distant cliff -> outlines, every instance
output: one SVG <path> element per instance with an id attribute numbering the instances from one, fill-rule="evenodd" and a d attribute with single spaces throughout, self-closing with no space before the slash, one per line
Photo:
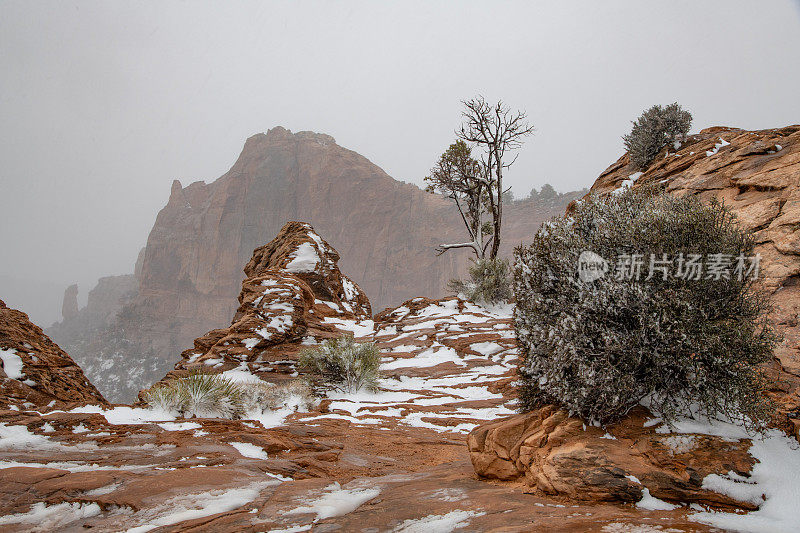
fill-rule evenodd
<path id="1" fill-rule="evenodd" d="M 137 268 L 138 288 L 114 325 L 88 336 L 89 326 L 68 319 L 48 332 L 71 353 L 110 400 L 131 399 L 139 389 L 162 376 L 176 361 L 182 349 L 205 331 L 229 324 L 244 275 L 241 269 L 256 247 L 273 238 L 288 220 L 307 220 L 341 253 L 340 269 L 363 288 L 376 311 L 419 295 L 442 296 L 448 280 L 466 271 L 468 252 L 454 251 L 437 258 L 433 250 L 438 243 L 464 238 L 459 216 L 449 200 L 394 179 L 363 156 L 337 145 L 331 136 L 309 132 L 292 133 L 280 126 L 249 138 L 232 169 L 212 183 L 196 182 L 185 187 L 175 180 L 166 206 L 159 212 Z M 543 221 L 561 214 L 567 204 L 583 193 L 576 193 L 511 202 L 506 209 L 505 243 L 500 253 L 509 254 L 513 246 L 530 239 Z M 141 368 L 158 367 L 155 375 Z"/>

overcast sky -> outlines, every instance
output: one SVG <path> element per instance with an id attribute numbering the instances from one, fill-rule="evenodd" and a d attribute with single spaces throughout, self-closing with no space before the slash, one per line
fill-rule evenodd
<path id="1" fill-rule="evenodd" d="M 548 182 L 562 191 L 586 187 L 623 152 L 620 138 L 645 107 L 677 101 L 694 113 L 693 131 L 716 124 L 755 129 L 800 123 L 800 3 L 791 0 L 749 1 L 497 2 L 352 2 L 41 2 L 0 0 L 0 275 L 42 279 L 62 286 L 79 280 L 84 292 L 98 276 L 130 272 L 158 211 L 166 203 L 172 179 L 212 181 L 231 167 L 247 137 L 275 126 L 329 133 L 343 146 L 363 154 L 397 179 L 418 183 L 451 140 L 460 119 L 460 100 L 481 94 L 526 111 L 536 128 L 508 177 L 517 197 Z"/>

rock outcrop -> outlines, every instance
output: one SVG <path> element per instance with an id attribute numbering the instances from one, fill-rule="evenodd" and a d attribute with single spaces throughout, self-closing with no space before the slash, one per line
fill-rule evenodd
<path id="1" fill-rule="evenodd" d="M 14 309 L 9 308 L 0 299 L 0 355 L 3 377 L 0 387 L 0 405 L 5 409 L 59 408 L 71 404 L 86 404 L 107 405 L 106 401 L 97 390 L 86 378 L 78 365 L 36 325 L 30 322 L 26 314 Z"/>
<path id="2" fill-rule="evenodd" d="M 210 331 L 194 341 L 194 347 L 183 352 L 174 372 L 169 374 L 167 379 L 195 367 L 220 372 L 238 367 L 256 373 L 268 372 L 285 378 L 295 373 L 294 362 L 298 351 L 306 344 L 342 335 L 346 332 L 327 319 L 351 321 L 369 319 L 371 315 L 370 302 L 359 286 L 342 273 L 338 266 L 339 255 L 333 247 L 319 236 L 309 224 L 289 221 L 272 241 L 256 249 L 244 269 L 246 276 L 238 298 L 239 306 L 229 327 Z"/>
<path id="3" fill-rule="evenodd" d="M 748 453 L 750 440 L 733 440 L 711 435 L 695 434 L 674 435 L 657 433 L 654 424 L 647 427 L 648 417 L 645 409 L 638 409 L 623 421 L 605 428 L 587 427 L 584 422 L 553 406 L 547 406 L 538 410 L 481 426 L 469 435 L 468 444 L 474 469 L 481 477 L 505 480 L 523 478 L 530 489 L 539 494 L 562 497 L 571 501 L 632 503 L 641 501 L 645 487 L 651 496 L 673 503 L 694 503 L 721 508 L 756 509 L 756 504 L 738 501 L 709 489 L 703 483 L 708 475 L 728 475 L 730 471 L 745 477 L 750 471 L 755 461 Z"/>
<path id="4" fill-rule="evenodd" d="M 227 323 L 236 309 L 235 301 L 243 279 L 241 268 L 253 250 L 274 236 L 288 220 L 307 220 L 342 254 L 341 267 L 368 295 L 376 311 L 417 295 L 442 296 L 448 280 L 466 272 L 468 252 L 456 251 L 437 257 L 433 250 L 441 242 L 464 237 L 459 215 L 447 199 L 394 179 L 361 155 L 337 145 L 331 136 L 309 132 L 294 133 L 279 127 L 247 139 L 240 156 L 228 172 L 212 183 L 197 182 L 184 186 L 175 180 L 166 206 L 160 211 L 136 267 L 137 291 L 121 311 L 90 313 L 92 302 L 78 318 L 56 325 L 47 332 L 75 357 L 106 396 L 115 401 L 131 401 L 138 389 L 149 385 L 173 366 L 176 354 L 202 333 Z M 509 255 L 514 245 L 528 241 L 543 221 L 563 213 L 565 206 L 584 192 L 516 200 L 505 207 L 503 254 Z M 80 319 L 84 315 L 106 314 L 101 329 Z"/>
<path id="5" fill-rule="evenodd" d="M 76 317 L 79 310 L 77 297 L 78 295 L 78 284 L 73 284 L 65 289 L 62 306 L 62 316 L 63 320 L 70 320 Z"/>

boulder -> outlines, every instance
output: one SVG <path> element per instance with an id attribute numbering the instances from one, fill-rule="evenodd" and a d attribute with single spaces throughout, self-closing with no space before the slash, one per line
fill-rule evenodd
<path id="1" fill-rule="evenodd" d="M 750 440 L 727 440 L 717 436 L 658 434 L 653 426 L 644 428 L 648 413 L 641 407 L 622 422 L 602 429 L 585 425 L 583 421 L 554 406 L 546 406 L 536 410 L 480 426 L 469 434 L 468 443 L 472 463 L 479 476 L 491 479 L 507 480 L 522 479 L 534 494 L 562 497 L 571 501 L 633 503 L 641 500 L 646 486 L 652 496 L 670 502 L 697 503 L 717 508 L 756 509 L 754 505 L 736 500 L 703 488 L 703 479 L 709 474 L 727 474 L 732 471 L 744 477 L 751 469 L 755 460 L 748 454 Z"/>
<path id="2" fill-rule="evenodd" d="M 8 307 L 0 299 L 0 357 L 2 361 L 2 383 L 0 383 L 0 404 L 6 409 L 61 408 L 70 404 L 86 404 L 107 405 L 106 400 L 86 378 L 80 367 L 36 325 L 31 322 L 25 313 Z"/>
<path id="3" fill-rule="evenodd" d="M 371 314 L 370 302 L 360 287 L 341 272 L 338 266 L 339 253 L 315 232 L 310 224 L 299 222 L 288 222 L 271 242 L 255 249 L 244 269 L 246 279 L 242 282 L 238 308 L 229 327 L 212 330 L 194 340 L 194 347 L 183 352 L 174 372 L 169 373 L 165 379 L 180 375 L 191 369 L 201 368 L 213 371 L 223 371 L 245 364 L 251 371 L 265 373 L 280 381 L 295 373 L 295 359 L 303 345 L 348 333 L 326 318 L 355 321 L 369 318 Z"/>

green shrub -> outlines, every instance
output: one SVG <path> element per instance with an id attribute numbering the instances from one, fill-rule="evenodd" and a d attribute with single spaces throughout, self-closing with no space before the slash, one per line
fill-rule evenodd
<path id="1" fill-rule="evenodd" d="M 152 407 L 171 412 L 176 412 L 183 417 L 198 417 L 235 418 L 241 415 L 243 411 L 241 391 L 235 383 L 221 375 L 192 371 L 185 377 L 173 379 L 165 383 L 156 385 L 145 394 L 145 401 Z"/>
<path id="2" fill-rule="evenodd" d="M 588 420 L 604 422 L 618 419 L 643 400 L 668 421 L 697 409 L 709 416 L 720 414 L 755 425 L 765 421 L 770 408 L 763 395 L 764 379 L 758 366 L 768 360 L 777 338 L 765 319 L 769 308 L 767 297 L 757 289 L 752 275 L 738 276 L 732 264 L 729 279 L 716 279 L 704 268 L 700 279 L 683 279 L 658 271 L 648 280 L 650 257 L 663 258 L 662 254 L 702 254 L 728 254 L 732 258 L 753 254 L 753 237 L 739 229 L 731 212 L 719 203 L 704 205 L 693 197 L 680 198 L 641 188 L 602 198 L 593 196 L 578 204 L 571 216 L 543 225 L 531 245 L 518 247 L 515 252 L 514 292 L 516 297 L 515 326 L 522 359 L 520 397 L 522 408 L 531 409 L 545 403 L 557 403 Z M 584 251 L 593 252 L 607 260 L 607 274 L 590 282 L 578 276 L 578 259 Z M 632 279 L 629 254 L 644 255 L 641 280 Z"/>
<path id="3" fill-rule="evenodd" d="M 454 293 L 460 295 L 466 299 L 478 303 L 491 305 L 510 300 L 512 293 L 509 262 L 504 259 L 481 259 L 473 262 L 469 269 L 469 280 L 454 279 L 449 282 L 448 289 Z"/>
<path id="4" fill-rule="evenodd" d="M 656 105 L 645 111 L 633 124 L 631 132 L 623 137 L 624 144 L 629 153 L 631 162 L 640 170 L 645 170 L 662 148 L 671 144 L 684 141 L 691 127 L 692 117 L 691 113 L 682 109 L 679 104 L 675 103 L 663 107 Z"/>
<path id="5" fill-rule="evenodd" d="M 379 349 L 372 343 L 356 343 L 350 334 L 339 338 L 327 340 L 315 347 L 301 352 L 299 359 L 299 367 L 307 372 L 308 378 L 315 387 L 326 389 L 333 389 L 348 393 L 356 392 L 362 389 L 373 391 L 378 390 L 379 368 L 381 358 Z"/>
<path id="6" fill-rule="evenodd" d="M 287 407 L 305 411 L 310 409 L 315 403 L 313 392 L 307 384 L 300 380 L 293 380 L 285 383 L 272 384 L 261 381 L 257 382 L 244 382 L 239 384 L 241 399 L 245 412 L 258 411 L 276 411 Z"/>

